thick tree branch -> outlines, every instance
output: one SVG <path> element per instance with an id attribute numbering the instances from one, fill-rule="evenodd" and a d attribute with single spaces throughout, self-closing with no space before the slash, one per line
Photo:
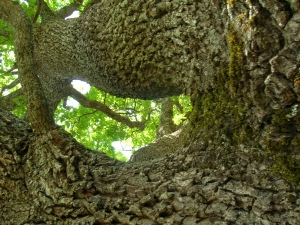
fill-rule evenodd
<path id="1" fill-rule="evenodd" d="M 40 0 L 42 1 L 42 5 L 40 14 L 42 22 L 43 23 L 49 22 L 55 20 L 56 18 L 54 13 L 44 1 L 45 0 Z"/>
<path id="2" fill-rule="evenodd" d="M 119 114 L 110 109 L 109 107 L 104 104 L 94 100 L 90 100 L 86 98 L 86 97 L 75 89 L 71 87 L 70 90 L 70 96 L 76 100 L 83 106 L 89 108 L 93 108 L 98 110 L 102 112 L 111 118 L 126 125 L 131 128 L 135 128 L 136 127 L 140 129 L 141 130 L 143 130 L 145 126 L 144 122 L 136 121 L 132 121 L 127 117 L 122 116 Z"/>
<path id="3" fill-rule="evenodd" d="M 22 87 L 23 92 L 25 96 L 28 113 L 28 117 L 33 129 L 37 134 L 44 133 L 54 128 L 54 123 L 53 118 L 49 116 L 48 109 L 46 99 L 43 92 L 38 76 L 36 74 L 33 51 L 32 25 L 29 18 L 19 4 L 8 0 L 2 0 L 0 3 L 0 18 L 7 22 L 14 29 L 15 33 L 15 54 L 19 70 L 19 76 Z"/>

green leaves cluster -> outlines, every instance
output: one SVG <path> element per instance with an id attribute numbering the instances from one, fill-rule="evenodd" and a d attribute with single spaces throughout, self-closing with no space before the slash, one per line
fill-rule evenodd
<path id="1" fill-rule="evenodd" d="M 105 104 L 118 113 L 129 118 L 133 121 L 143 121 L 146 125 L 144 130 L 142 131 L 137 128 L 130 128 L 124 124 L 123 124 L 112 119 L 101 112 L 91 108 L 86 108 L 80 105 L 79 105 L 68 110 L 63 107 L 63 100 L 56 111 L 55 118 L 56 122 L 64 129 L 71 133 L 73 137 L 88 148 L 104 152 L 109 156 L 124 161 L 128 160 L 120 152 L 116 152 L 111 143 L 118 142 L 122 143 L 128 148 L 127 151 L 134 150 L 140 147 L 147 145 L 155 139 L 157 130 L 159 126 L 160 113 L 161 105 L 159 100 L 155 101 L 124 98 L 119 98 L 115 97 L 91 87 L 89 91 L 85 96 L 91 100 L 96 100 Z M 183 96 L 179 97 L 172 97 L 177 99 L 183 107 L 183 111 L 180 111 L 174 104 L 174 122 L 179 125 L 183 123 L 186 119 L 186 115 L 191 109 L 189 97 Z"/>
<path id="2" fill-rule="evenodd" d="M 30 18 L 32 19 L 34 16 L 36 11 L 37 5 L 37 1 L 39 0 L 14 0 L 19 3 L 20 3 L 20 4 L 26 13 L 29 17 Z"/>
<path id="3" fill-rule="evenodd" d="M 89 92 L 85 96 L 91 100 L 96 100 L 105 104 L 118 113 L 129 118 L 133 121 L 146 121 L 146 126 L 143 132 L 136 128 L 130 128 L 124 124 L 116 121 L 107 116 L 103 113 L 94 109 L 86 108 L 80 105 L 76 108 L 73 108 L 69 110 L 64 109 L 62 101 L 56 112 L 55 117 L 58 124 L 62 125 L 62 128 L 68 131 L 82 144 L 89 148 L 104 152 L 108 155 L 114 158 L 119 157 L 118 153 L 115 152 L 112 143 L 118 141 L 126 142 L 132 148 L 142 146 L 152 141 L 155 137 L 157 128 L 159 124 L 159 114 L 160 106 L 153 101 L 147 100 L 147 101 L 125 98 L 125 99 L 115 97 L 91 87 Z M 121 157 L 120 160 L 127 160 Z"/>
<path id="4" fill-rule="evenodd" d="M 11 69 L 13 66 L 15 62 L 13 50 L 14 50 L 13 33 L 13 31 L 4 21 L 0 20 L 0 91 L 2 91 L 0 95 L 7 94 L 7 92 L 3 92 L 6 90 L 2 90 L 2 89 L 16 79 L 17 76 L 14 76 L 12 72 L 6 72 Z"/>
<path id="5" fill-rule="evenodd" d="M 13 35 L 13 31 L 12 28 L 7 25 L 4 21 L 0 20 L 0 70 L 2 73 L 0 73 L 0 79 L 3 78 L 3 72 L 12 67 L 14 63 L 13 49 L 14 49 Z"/>

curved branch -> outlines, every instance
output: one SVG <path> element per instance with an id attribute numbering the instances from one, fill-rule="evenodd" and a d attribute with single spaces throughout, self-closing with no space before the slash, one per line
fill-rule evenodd
<path id="1" fill-rule="evenodd" d="M 126 125 L 131 128 L 138 128 L 141 130 L 143 130 L 145 126 L 145 124 L 144 122 L 136 121 L 132 121 L 127 117 L 122 116 L 119 114 L 110 109 L 109 107 L 104 104 L 94 100 L 90 100 L 88 99 L 82 94 L 72 87 L 70 87 L 70 91 L 69 92 L 71 97 L 78 101 L 82 106 L 89 108 L 93 108 L 98 110 L 102 112 L 111 118 Z"/>
<path id="2" fill-rule="evenodd" d="M 28 117 L 34 131 L 38 134 L 45 133 L 54 128 L 55 124 L 53 118 L 49 115 L 46 99 L 42 90 L 39 78 L 36 74 L 34 59 L 33 48 L 32 25 L 29 18 L 19 4 L 10 0 L 0 0 L 0 18 L 7 22 L 13 29 L 15 33 L 15 55 L 19 70 L 19 76 L 25 98 L 28 111 Z"/>

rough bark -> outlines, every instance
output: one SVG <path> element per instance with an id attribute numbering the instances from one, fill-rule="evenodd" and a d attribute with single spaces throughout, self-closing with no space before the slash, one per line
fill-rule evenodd
<path id="1" fill-rule="evenodd" d="M 161 137 L 157 137 L 154 141 L 146 146 L 141 148 L 134 152 L 130 159 L 130 161 L 135 162 L 140 162 L 154 159 L 163 157 L 169 154 L 170 154 L 174 153 L 178 151 L 182 151 L 182 148 L 188 143 L 190 128 L 191 128 L 189 123 L 185 124 L 181 128 L 176 131 L 165 134 Z"/>
<path id="2" fill-rule="evenodd" d="M 27 124 L 8 113 L 0 110 L 0 123 L 2 128 L 0 132 L 1 147 L 0 164 L 1 179 L 0 188 L 1 193 L 0 204 L 1 209 L 0 218 L 2 224 L 141 224 L 234 224 L 298 224 L 300 216 L 299 207 L 299 185 L 292 184 L 277 176 L 272 175 L 268 167 L 270 162 L 262 160 L 257 160 L 261 150 L 244 147 L 236 148 L 217 146 L 208 148 L 198 139 L 178 153 L 159 159 L 142 163 L 121 163 L 107 157 L 103 154 L 85 149 L 62 130 L 53 130 L 40 137 L 33 136 L 31 129 Z M 216 148 L 222 151 L 216 155 Z"/>
<path id="3" fill-rule="evenodd" d="M 170 98 L 166 98 L 161 100 L 160 122 L 159 126 L 157 130 L 156 138 L 159 138 L 165 135 L 170 134 L 178 130 L 180 126 L 178 126 L 174 123 L 173 118 L 174 114 L 173 111 L 173 107 L 175 104 L 175 102 Z"/>
<path id="4" fill-rule="evenodd" d="M 106 1 L 90 6 L 80 19 L 51 22 L 39 25 L 34 30 L 35 56 L 39 74 L 48 98 L 52 92 L 55 101 L 67 94 L 61 90 L 75 78 L 81 78 L 101 89 L 120 96 L 147 98 L 155 98 L 181 93 L 184 89 L 192 95 L 194 109 L 191 115 L 191 125 L 186 145 L 173 154 L 150 161 L 123 163 L 110 159 L 102 154 L 85 149 L 62 130 L 55 129 L 38 136 L 34 135 L 26 123 L 1 110 L 0 117 L 0 170 L 1 174 L 0 193 L 1 220 L 5 224 L 182 224 L 297 224 L 300 220 L 299 201 L 300 162 L 299 157 L 300 129 L 299 94 L 300 6 L 298 1 L 263 0 L 245 1 L 141 1 L 126 0 L 122 1 Z"/>
<path id="5" fill-rule="evenodd" d="M 158 129 L 157 127 L 157 132 L 155 140 L 151 143 L 141 148 L 134 152 L 130 159 L 131 162 L 140 162 L 154 159 L 163 157 L 169 154 L 174 153 L 181 150 L 188 141 L 190 129 L 190 125 L 188 122 L 181 126 L 175 124 L 173 120 L 173 106 L 177 105 L 177 107 L 181 109 L 182 107 L 178 101 L 177 102 L 168 97 L 161 100 L 160 123 Z"/>
<path id="6" fill-rule="evenodd" d="M 54 127 L 54 121 L 51 114 L 49 114 L 47 102 L 42 89 L 40 81 L 37 76 L 35 65 L 33 49 L 34 50 L 32 30 L 32 25 L 28 17 L 23 10 L 20 5 L 9 0 L 3 0 L 0 4 L 0 17 L 8 23 L 14 30 L 14 38 L 15 56 L 18 63 L 19 71 L 19 77 L 22 87 L 22 91 L 25 96 L 26 104 L 28 111 L 28 115 L 33 129 L 38 133 L 45 133 Z"/>

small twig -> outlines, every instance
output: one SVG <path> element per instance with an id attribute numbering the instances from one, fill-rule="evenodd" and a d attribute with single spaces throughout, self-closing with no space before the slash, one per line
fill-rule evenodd
<path id="1" fill-rule="evenodd" d="M 78 123 L 79 123 L 82 117 L 96 113 L 98 110 L 97 110 L 92 111 L 94 112 L 86 113 L 82 115 L 78 118 Z"/>
<path id="2" fill-rule="evenodd" d="M 0 71 L 0 74 L 4 74 L 2 75 L 9 73 L 10 73 L 14 70 L 17 69 L 17 65 L 18 64 L 14 63 L 13 67 L 10 69 L 6 71 Z"/>
<path id="3" fill-rule="evenodd" d="M 130 115 L 128 116 L 136 115 L 134 113 L 126 112 L 115 111 L 120 115 Z"/>
<path id="4" fill-rule="evenodd" d="M 126 150 L 120 140 L 119 139 L 120 146 L 121 144 L 122 151 L 133 151 L 131 150 Z"/>
<path id="5" fill-rule="evenodd" d="M 0 92 L 0 95 L 2 95 L 5 90 L 10 89 L 11 89 L 20 83 L 19 78 L 15 79 L 14 81 L 7 85 L 2 88 Z"/>
<path id="6" fill-rule="evenodd" d="M 177 108 L 182 114 L 183 112 L 183 107 L 178 100 L 177 98 L 176 100 L 172 100 L 172 102 Z"/>
<path id="7" fill-rule="evenodd" d="M 125 117 L 121 115 L 104 104 L 100 102 L 94 100 L 90 100 L 88 99 L 82 94 L 72 87 L 71 86 L 69 92 L 69 96 L 70 96 L 76 100 L 83 106 L 89 108 L 93 108 L 98 110 L 105 114 L 111 118 L 115 120 L 124 124 L 125 124 L 131 128 L 137 127 L 138 128 L 141 130 L 144 130 L 145 126 L 144 122 L 135 121 L 131 121 L 128 117 Z"/>
<path id="8" fill-rule="evenodd" d="M 106 105 L 106 101 L 107 93 L 105 93 L 104 96 L 104 100 L 103 104 Z"/>
<path id="9" fill-rule="evenodd" d="M 159 112 L 159 109 L 158 111 L 155 107 L 154 109 L 151 109 L 148 113 L 147 118 L 142 122 L 146 123 L 150 121 L 151 116 L 152 112 L 156 111 Z"/>

